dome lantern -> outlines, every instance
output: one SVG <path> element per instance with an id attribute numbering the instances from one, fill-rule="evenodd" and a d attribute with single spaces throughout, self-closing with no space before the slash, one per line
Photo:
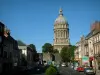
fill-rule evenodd
<path id="1" fill-rule="evenodd" d="M 59 15 L 63 15 L 62 10 L 63 12 L 62 8 L 60 8 L 59 13 Z"/>
<path id="2" fill-rule="evenodd" d="M 67 22 L 63 15 L 62 10 L 63 12 L 62 8 L 60 8 L 59 13 L 58 19 L 57 17 L 54 24 L 54 25 L 59 24 L 66 24 Z"/>

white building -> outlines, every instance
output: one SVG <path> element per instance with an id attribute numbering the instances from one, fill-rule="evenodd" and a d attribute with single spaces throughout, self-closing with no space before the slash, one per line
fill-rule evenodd
<path id="1" fill-rule="evenodd" d="M 27 60 L 27 45 L 22 42 L 23 41 L 18 40 L 17 43 L 18 41 L 18 47 L 20 51 L 20 66 L 22 62 L 22 58 L 25 58 L 26 62 Z"/>

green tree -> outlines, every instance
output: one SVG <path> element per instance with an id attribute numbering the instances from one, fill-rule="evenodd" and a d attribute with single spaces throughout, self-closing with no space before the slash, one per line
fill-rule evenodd
<path id="1" fill-rule="evenodd" d="M 53 48 L 52 44 L 48 43 L 45 43 L 42 47 L 42 52 L 44 52 L 44 53 L 48 52 L 52 53 L 53 52 Z"/>
<path id="2" fill-rule="evenodd" d="M 70 56 L 70 60 L 73 61 L 74 61 L 74 51 L 76 47 L 77 46 L 71 45 L 69 48 Z"/>
<path id="3" fill-rule="evenodd" d="M 33 51 L 37 53 L 36 48 L 34 44 L 30 44 L 29 46 L 33 49 Z"/>
<path id="4" fill-rule="evenodd" d="M 70 61 L 70 57 L 69 48 L 67 47 L 63 47 L 60 54 L 63 62 L 69 62 Z"/>
<path id="5" fill-rule="evenodd" d="M 53 53 L 59 53 L 59 52 L 56 48 L 55 50 L 54 48 Z"/>
<path id="6" fill-rule="evenodd" d="M 55 66 L 50 65 L 49 69 L 48 67 L 45 73 L 45 75 L 57 75 L 57 70 L 53 67 Z"/>

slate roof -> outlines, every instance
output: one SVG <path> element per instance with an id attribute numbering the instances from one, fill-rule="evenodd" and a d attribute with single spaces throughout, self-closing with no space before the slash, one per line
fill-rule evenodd
<path id="1" fill-rule="evenodd" d="M 94 30 L 90 32 L 86 37 L 86 39 L 87 39 L 95 35 L 100 32 L 100 30 Z"/>
<path id="2" fill-rule="evenodd" d="M 19 40 L 17 40 L 19 46 L 26 46 L 26 44 Z"/>

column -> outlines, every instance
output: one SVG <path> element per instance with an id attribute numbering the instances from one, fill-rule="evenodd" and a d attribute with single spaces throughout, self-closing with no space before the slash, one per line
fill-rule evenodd
<path id="1" fill-rule="evenodd" d="M 64 31 L 62 31 L 62 36 L 64 39 Z"/>
<path id="2" fill-rule="evenodd" d="M 62 30 L 60 30 L 61 36 L 62 38 Z"/>
<path id="3" fill-rule="evenodd" d="M 64 39 L 65 37 L 65 29 L 64 31 Z"/>
<path id="4" fill-rule="evenodd" d="M 54 38 L 55 40 L 55 36 L 56 32 L 54 30 Z"/>
<path id="5" fill-rule="evenodd" d="M 65 37 L 66 39 L 66 34 L 67 34 L 65 29 Z"/>
<path id="6" fill-rule="evenodd" d="M 61 37 L 61 31 L 59 29 L 59 37 Z"/>
<path id="7" fill-rule="evenodd" d="M 57 30 L 55 33 L 55 38 L 57 38 Z"/>
<path id="8" fill-rule="evenodd" d="M 57 38 L 58 36 L 58 29 L 57 31 Z"/>

